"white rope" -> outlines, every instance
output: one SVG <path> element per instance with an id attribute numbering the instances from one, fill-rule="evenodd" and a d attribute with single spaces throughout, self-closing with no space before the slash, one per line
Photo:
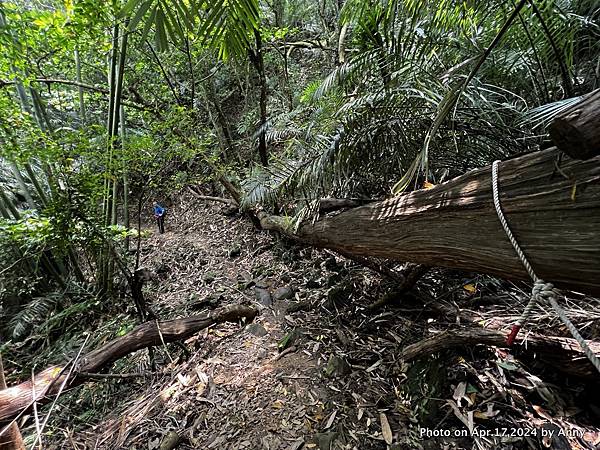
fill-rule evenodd
<path id="1" fill-rule="evenodd" d="M 530 299 L 526 307 L 518 320 L 513 326 L 507 340 L 509 347 L 513 343 L 521 327 L 526 323 L 534 308 L 539 302 L 548 301 L 560 319 L 572 335 L 577 341 L 592 364 L 600 373 L 600 360 L 589 347 L 584 339 L 559 305 L 556 299 L 560 294 L 551 283 L 547 283 L 536 275 L 525 255 L 518 243 L 511 230 L 501 208 L 498 185 L 498 166 L 500 161 L 496 160 L 492 165 L 492 187 L 494 204 L 498 217 L 507 236 L 523 265 L 534 282 Z"/>

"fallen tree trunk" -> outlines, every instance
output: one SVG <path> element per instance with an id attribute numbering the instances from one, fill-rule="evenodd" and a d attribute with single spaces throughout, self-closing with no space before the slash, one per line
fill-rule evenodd
<path id="1" fill-rule="evenodd" d="M 19 429 L 17 423 L 12 423 L 4 433 L 0 435 L 0 450 L 25 450 L 26 448 L 23 442 L 22 436 Z M 0 390 L 6 389 L 6 385 L 1 352 L 0 355 Z M 2 431 L 0 428 L 0 432 Z"/>
<path id="2" fill-rule="evenodd" d="M 83 356 L 77 368 L 77 372 L 95 373 L 117 360 L 131 353 L 140 349 L 186 339 L 203 329 L 216 324 L 227 322 L 252 321 L 258 312 L 254 308 L 236 305 L 219 309 L 207 317 L 194 316 L 186 318 L 160 322 L 152 321 L 143 323 L 127 334 L 107 343 Z M 83 382 L 84 378 L 76 375 L 69 380 L 63 366 L 53 366 L 35 375 L 35 386 L 31 380 L 0 391 L 0 423 L 10 420 L 33 405 L 33 402 L 46 402 L 49 396 L 57 394 L 63 382 L 67 382 L 66 387 L 73 387 Z M 35 399 L 32 393 L 35 389 Z"/>
<path id="3" fill-rule="evenodd" d="M 501 226 L 492 202 L 491 169 L 485 166 L 428 190 L 420 190 L 390 199 L 351 209 L 332 217 L 326 217 L 313 223 L 304 223 L 295 233 L 290 231 L 286 218 L 259 213 L 262 228 L 278 231 L 313 246 L 327 248 L 352 255 L 384 258 L 481 272 L 511 279 L 530 280 Z M 559 152 L 555 147 L 502 162 L 499 166 L 499 189 L 502 207 L 513 232 L 538 276 L 560 287 L 592 294 L 600 294 L 600 156 L 583 161 L 564 157 L 561 166 L 557 167 Z"/>
<path id="4" fill-rule="evenodd" d="M 549 128 L 550 136 L 557 147 L 564 152 L 574 158 L 583 159 L 591 158 L 600 154 L 600 88 L 587 95 L 580 101 L 568 108 L 553 120 Z"/>
<path id="5" fill-rule="evenodd" d="M 319 202 L 319 212 L 326 213 L 336 211 L 340 209 L 347 208 L 352 208 L 364 205 L 376 201 L 369 199 L 348 199 L 326 198 L 322 198 Z"/>
<path id="6" fill-rule="evenodd" d="M 203 195 L 197 191 L 191 186 L 188 186 L 188 191 L 196 198 L 200 200 L 212 201 L 215 202 L 222 203 L 228 206 L 237 206 L 237 202 L 234 200 L 221 197 L 209 196 Z"/>
<path id="7" fill-rule="evenodd" d="M 526 340 L 511 346 L 511 352 L 518 354 L 523 354 L 541 361 L 563 373 L 582 378 L 597 380 L 598 373 L 585 354 L 575 339 L 559 337 L 546 336 L 529 333 Z M 401 358 L 407 362 L 417 358 L 448 349 L 463 347 L 469 347 L 479 344 L 501 347 L 506 347 L 506 334 L 500 331 L 487 329 L 475 326 L 461 329 L 447 330 L 411 345 L 405 347 L 401 354 Z M 588 340 L 588 344 L 596 355 L 600 357 L 600 343 Z"/>

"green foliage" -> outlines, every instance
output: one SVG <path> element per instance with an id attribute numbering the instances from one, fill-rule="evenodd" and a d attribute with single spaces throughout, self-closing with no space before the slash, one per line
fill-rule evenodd
<path id="1" fill-rule="evenodd" d="M 176 42 L 184 41 L 186 33 L 195 32 L 211 47 L 217 50 L 220 58 L 225 59 L 245 56 L 248 48 L 253 39 L 252 32 L 259 27 L 259 9 L 257 0 L 234 1 L 226 0 L 187 1 L 175 0 L 129 0 L 118 13 L 118 18 L 131 17 L 128 29 L 133 30 L 142 25 L 142 40 L 144 40 L 153 26 L 156 46 L 160 51 L 166 51 L 169 47 L 169 40 Z"/>
<path id="2" fill-rule="evenodd" d="M 57 307 L 59 303 L 59 298 L 58 293 L 43 297 L 34 297 L 23 306 L 12 318 L 9 326 L 12 330 L 12 334 L 11 338 L 17 341 L 24 339 L 36 326 L 45 322 L 46 320 Z"/>
<path id="3" fill-rule="evenodd" d="M 269 42 L 280 41 L 286 39 L 289 35 L 298 33 L 299 30 L 297 28 L 283 27 L 262 27 L 260 31 L 263 41 Z"/>
<path id="4" fill-rule="evenodd" d="M 259 28 L 259 9 L 258 0 L 237 1 L 233 0 L 208 0 L 204 2 L 202 13 L 202 24 L 199 31 L 199 35 L 209 42 L 211 46 L 217 49 L 220 57 L 226 59 L 233 57 L 245 57 L 249 46 L 253 39 L 252 34 L 254 30 Z"/>
<path id="5" fill-rule="evenodd" d="M 166 51 L 169 47 L 169 39 L 175 42 L 179 42 L 185 39 L 184 35 L 185 28 L 192 29 L 196 21 L 195 17 L 197 13 L 198 5 L 197 1 L 186 2 L 178 0 L 170 0 L 167 2 L 159 0 L 129 0 L 120 10 L 118 14 L 118 18 L 132 17 L 129 23 L 129 30 L 134 30 L 141 22 L 143 25 L 142 40 L 145 40 L 153 25 L 155 31 L 154 35 L 156 47 L 161 51 Z"/>
<path id="6" fill-rule="evenodd" d="M 359 49 L 347 62 L 334 68 L 319 85 L 308 82 L 300 98 L 309 117 L 308 121 L 289 121 L 290 113 L 283 114 L 284 120 L 273 119 L 272 136 L 292 136 L 291 145 L 286 146 L 288 158 L 270 169 L 273 173 L 255 172 L 245 184 L 248 204 L 296 200 L 299 207 L 308 198 L 314 200 L 321 196 L 360 196 L 364 191 L 385 196 L 391 187 L 394 193 L 420 187 L 423 181 L 438 182 L 496 159 L 533 148 L 540 141 L 528 125 L 527 116 L 543 125 L 570 100 L 535 109 L 531 115 L 525 116 L 531 107 L 568 94 L 564 73 L 588 73 L 579 89 L 587 93 L 594 85 L 594 61 L 599 56 L 597 24 L 589 18 L 598 15 L 598 5 L 564 2 L 536 2 L 539 12 L 527 4 L 506 31 L 501 31 L 514 7 L 505 3 L 394 1 L 367 2 L 348 0 L 342 9 L 340 21 L 351 28 L 351 47 Z M 496 42 L 486 59 L 481 56 Z M 591 51 L 595 52 L 596 58 L 588 59 Z"/>
<path id="7" fill-rule="evenodd" d="M 228 0 L 129 0 L 105 2 L 51 0 L 45 3 L 2 2 L 0 28 L 0 232 L 0 300 L 4 323 L 11 323 L 18 340 L 50 323 L 53 330 L 61 328 L 52 318 L 76 317 L 85 310 L 82 292 L 107 294 L 122 277 L 119 263 L 129 264 L 126 242 L 139 233 L 126 227 L 125 203 L 134 212 L 139 203 L 144 215 L 147 199 L 175 193 L 189 184 L 227 179 L 242 189 L 242 208 L 276 208 L 291 229 L 317 212 L 318 201 L 322 196 L 381 197 L 442 181 L 505 156 L 534 149 L 543 137 L 545 124 L 578 96 L 600 86 L 597 61 L 600 54 L 599 8 L 596 1 L 526 1 L 510 26 L 504 24 L 516 6 L 509 2 L 387 0 L 339 2 Z M 271 165 L 255 166 L 257 140 L 264 134 Z M 256 37 L 262 38 L 263 71 L 257 74 Z M 107 122 L 125 114 L 118 127 Z M 81 64 L 75 68 L 75 49 Z M 265 80 L 267 99 L 261 89 Z"/>

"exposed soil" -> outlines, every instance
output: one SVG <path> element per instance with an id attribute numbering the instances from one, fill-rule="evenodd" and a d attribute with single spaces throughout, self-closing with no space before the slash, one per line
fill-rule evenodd
<path id="1" fill-rule="evenodd" d="M 65 397 L 54 418 L 55 435 L 48 439 L 48 448 L 161 449 L 177 434 L 180 449 L 282 449 L 549 448 L 596 448 L 600 443 L 600 402 L 597 388 L 559 377 L 549 368 L 514 360 L 506 351 L 480 346 L 428 357 L 409 365 L 397 359 L 402 347 L 455 323 L 456 317 L 432 317 L 420 311 L 419 291 L 455 307 L 481 312 L 483 321 L 517 314 L 526 298 L 521 288 L 486 277 L 435 269 L 422 280 L 413 298 L 372 313 L 366 307 L 392 288 L 391 283 L 375 273 L 329 252 L 304 248 L 259 231 L 244 217 L 222 215 L 222 205 L 203 203 L 186 194 L 169 211 L 163 236 L 147 225 L 150 235 L 143 243 L 143 264 L 155 274 L 144 290 L 154 312 L 163 319 L 206 313 L 213 307 L 235 303 L 250 303 L 261 310 L 253 325 L 222 325 L 204 331 L 184 343 L 190 355 L 174 344 L 154 350 L 158 376 L 120 380 L 96 380 Z M 150 371 L 146 349 L 116 364 L 112 372 Z M 561 331 L 552 317 L 542 318 L 531 326 Z M 84 412 L 95 408 L 95 416 Z M 481 430 L 492 430 L 483 437 Z M 558 436 L 560 429 L 568 436 Z"/>

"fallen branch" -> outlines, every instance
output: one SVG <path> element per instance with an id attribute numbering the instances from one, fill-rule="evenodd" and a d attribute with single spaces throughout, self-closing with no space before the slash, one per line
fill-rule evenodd
<path id="1" fill-rule="evenodd" d="M 198 195 L 196 193 L 195 197 L 201 200 L 211 201 L 216 202 L 223 203 L 227 205 L 235 206 L 237 204 L 233 201 L 228 199 L 217 197 Z"/>
<path id="2" fill-rule="evenodd" d="M 538 359 L 565 374 L 582 378 L 597 380 L 597 372 L 575 339 L 569 338 L 546 336 L 529 333 L 525 339 L 511 347 L 511 352 L 524 355 L 532 359 Z M 400 356 L 406 362 L 444 350 L 462 347 L 469 347 L 480 344 L 499 347 L 506 347 L 506 333 L 501 331 L 486 329 L 475 326 L 459 329 L 447 330 L 404 348 Z M 600 356 L 600 343 L 592 341 L 587 341 L 589 346 L 596 355 Z"/>
<path id="3" fill-rule="evenodd" d="M 202 200 L 211 201 L 222 203 L 223 203 L 229 206 L 237 206 L 237 204 L 235 200 L 219 197 L 201 195 L 194 189 L 190 186 L 188 186 L 188 191 L 193 194 L 195 198 Z"/>
<path id="4" fill-rule="evenodd" d="M 254 308 L 238 305 L 234 305 L 215 310 L 210 316 L 206 317 L 195 316 L 161 322 L 153 321 L 143 323 L 124 336 L 119 337 L 88 353 L 82 358 L 77 371 L 89 374 L 95 373 L 119 359 L 142 348 L 160 345 L 185 339 L 195 334 L 200 330 L 216 324 L 227 322 L 237 323 L 243 320 L 250 323 L 258 313 Z M 30 380 L 9 388 L 0 391 L 0 423 L 9 421 L 24 410 L 30 408 L 34 402 L 48 402 L 48 396 L 55 395 L 67 375 L 61 366 L 53 366 L 35 375 L 35 384 Z M 70 388 L 82 383 L 85 378 L 76 375 L 67 381 Z M 35 391 L 35 398 L 31 395 Z"/>

